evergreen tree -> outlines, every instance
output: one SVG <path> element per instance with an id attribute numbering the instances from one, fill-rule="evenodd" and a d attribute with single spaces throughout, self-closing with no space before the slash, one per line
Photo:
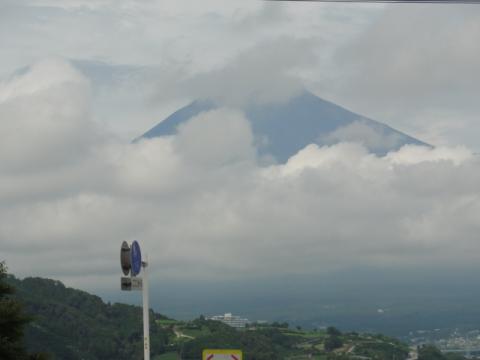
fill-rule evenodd
<path id="1" fill-rule="evenodd" d="M 7 269 L 4 262 L 0 262 L 0 359 L 5 360 L 13 360 L 34 359 L 39 360 L 46 359 L 46 356 L 41 354 L 28 355 L 23 343 L 23 339 L 24 327 L 31 319 L 24 313 L 22 305 L 11 297 L 14 291 L 13 287 L 6 283 Z"/>
<path id="2" fill-rule="evenodd" d="M 325 340 L 324 345 L 325 351 L 330 352 L 334 350 L 343 346 L 343 342 L 341 338 L 342 333 L 336 328 L 331 326 L 327 328 L 327 337 Z"/>

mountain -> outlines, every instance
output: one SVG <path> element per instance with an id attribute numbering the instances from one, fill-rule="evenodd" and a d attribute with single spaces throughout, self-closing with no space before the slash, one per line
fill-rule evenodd
<path id="1" fill-rule="evenodd" d="M 304 92 L 284 103 L 260 104 L 246 106 L 240 109 L 244 112 L 250 123 L 259 156 L 271 156 L 279 162 L 285 162 L 292 156 L 309 144 L 315 143 L 320 146 L 333 144 L 342 141 L 348 141 L 361 142 L 372 152 L 378 155 L 383 155 L 406 144 L 429 145 L 392 128 L 387 125 L 354 113 L 333 103 L 324 100 L 305 90 Z M 173 135 L 177 132 L 179 126 L 198 114 L 221 107 L 220 103 L 209 100 L 197 100 L 176 111 L 137 139 Z"/>
<path id="2" fill-rule="evenodd" d="M 238 330 L 218 321 L 207 320 L 202 316 L 194 320 L 186 321 L 179 321 L 151 312 L 150 334 L 152 360 L 201 360 L 203 349 L 242 349 L 245 359 L 257 360 L 348 359 L 368 358 L 373 359 L 406 359 L 408 351 L 407 345 L 395 339 L 382 335 L 360 334 L 352 332 L 342 334 L 338 329 L 331 327 L 326 330 L 304 330 L 299 327 L 292 328 L 286 323 L 269 323 L 254 324 L 243 330 Z M 28 278 L 21 280 L 9 275 L 6 281 L 16 289 L 15 298 L 24 304 L 26 312 L 31 315 L 33 320 L 26 330 L 26 342 L 29 350 L 40 350 L 49 354 L 52 359 L 78 360 L 143 359 L 142 310 L 136 306 L 105 303 L 97 296 L 78 290 L 66 287 L 59 281 L 40 278 Z"/>

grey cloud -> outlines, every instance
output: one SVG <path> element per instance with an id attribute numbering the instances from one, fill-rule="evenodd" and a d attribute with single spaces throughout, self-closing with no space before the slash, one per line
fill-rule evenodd
<path id="1" fill-rule="evenodd" d="M 92 124 L 90 91 L 83 78 L 65 64 L 55 66 L 55 73 L 65 74 L 43 88 L 31 91 L 52 74 L 43 67 L 18 96 L 5 97 L 0 104 L 0 136 L 8 134 L 0 155 L 0 248 L 12 271 L 19 275 L 36 274 L 94 286 L 115 283 L 118 277 L 118 248 L 122 240 L 139 239 L 152 262 L 152 278 L 225 278 L 261 274 L 316 274 L 323 271 L 366 264 L 406 267 L 417 264 L 478 264 L 479 194 L 480 161 L 465 148 L 404 148 L 383 158 L 369 154 L 361 144 L 346 143 L 319 148 L 311 144 L 283 165 L 260 166 L 251 147 L 252 137 L 239 112 L 229 109 L 205 114 L 186 125 L 177 137 L 147 140 L 134 144 L 123 143 Z M 166 17 L 153 16 L 143 9 L 125 10 L 113 25 L 109 22 L 109 11 L 85 15 L 72 9 L 73 19 L 63 15 L 38 27 L 34 37 L 24 26 L 17 41 L 30 55 L 6 60 L 18 65 L 51 52 L 71 58 L 102 58 L 140 65 L 158 63 L 158 97 L 180 101 L 195 97 L 215 97 L 233 106 L 248 101 L 281 101 L 302 87 L 301 72 L 315 67 L 323 42 L 311 37 L 311 22 L 303 27 L 300 35 L 282 36 L 303 21 L 299 18 L 287 28 L 264 30 L 260 39 L 242 37 L 239 22 L 221 27 L 229 35 L 212 26 L 198 30 L 208 19 L 194 15 L 195 20 L 183 22 L 174 8 Z M 364 104 L 393 109 L 380 89 L 398 81 L 406 90 L 407 81 L 394 71 L 394 53 L 381 54 L 380 47 L 401 46 L 403 54 L 414 57 L 405 63 L 417 72 L 428 67 L 428 61 L 415 57 L 415 49 L 424 55 L 427 48 L 408 44 L 400 33 L 390 45 L 386 22 L 379 21 L 355 47 L 342 53 L 353 61 L 342 62 L 325 87 L 334 87 L 343 73 L 352 80 L 352 91 L 337 90 L 346 98 L 365 95 Z M 477 53 L 476 44 L 467 42 L 452 61 L 461 65 Z M 424 73 L 432 80 L 432 89 L 443 87 L 446 78 L 439 68 Z M 104 23 L 112 25 L 97 39 L 85 38 L 85 29 L 98 29 Z M 458 91 L 465 89 L 467 103 L 473 91 L 463 79 L 453 84 Z M 412 97 L 428 93 L 428 84 L 420 84 L 418 90 L 412 88 Z M 402 21 L 392 9 L 384 17 L 399 25 Z M 133 112 L 128 121 L 135 122 L 152 113 Z M 416 25 L 433 15 L 422 10 L 412 25 Z M 121 100 L 128 103 L 131 87 L 128 78 Z M 368 66 L 371 59 L 388 58 L 379 64 L 387 69 Z M 317 23 L 315 35 L 329 33 L 329 28 Z M 14 92 L 14 83 L 7 82 L 1 94 Z M 475 33 L 474 15 L 462 15 L 469 23 Z M 352 128 L 336 137 L 349 140 Z M 380 49 L 374 56 L 360 45 Z M 345 21 L 332 34 L 343 35 Z M 309 20 L 317 22 L 324 18 L 315 12 Z M 440 43 L 442 28 L 439 35 L 430 32 L 432 39 Z M 404 102 L 395 110 L 401 118 Z M 69 45 L 56 40 L 69 37 Z M 411 30 L 395 27 L 393 33 Z M 452 19 L 446 29 L 456 29 Z M 446 14 L 434 14 L 434 18 L 443 19 Z M 425 99 L 434 104 L 434 95 Z M 111 101 L 105 111 L 115 107 Z"/>
<path id="2" fill-rule="evenodd" d="M 124 138 L 133 138 L 180 105 L 199 97 L 212 97 L 228 100 L 229 104 L 237 104 L 246 101 L 276 101 L 287 98 L 305 84 L 313 82 L 313 70 L 321 69 L 322 75 L 331 71 L 323 59 L 337 46 L 351 36 L 369 15 L 368 7 L 348 7 L 352 12 L 347 14 L 339 7 L 314 4 L 291 5 L 250 1 L 234 4 L 211 0 L 198 4 L 160 2 L 110 1 L 68 1 L 43 0 L 39 1 L 10 2 L 8 19 L 0 24 L 0 39 L 10 50 L 1 58 L 0 76 L 4 76 L 36 60 L 56 54 L 68 59 L 84 59 L 79 66 L 90 67 L 91 81 L 101 83 L 99 92 L 94 85 L 94 120 L 107 124 Z M 111 65 L 112 72 L 121 78 L 120 84 L 115 80 L 115 86 L 104 87 L 111 79 L 105 76 L 104 65 Z M 147 102 L 154 86 L 158 91 L 155 101 Z M 255 90 L 248 95 L 249 87 Z M 127 76 L 121 71 L 131 71 Z M 84 36 L 91 33 L 96 36 Z"/>
<path id="3" fill-rule="evenodd" d="M 327 144 L 334 144 L 340 142 L 359 142 L 372 152 L 379 152 L 394 148 L 401 144 L 401 138 L 396 134 L 390 134 L 386 135 L 371 126 L 368 125 L 361 121 L 357 121 L 345 126 L 337 129 L 329 134 L 323 140 Z"/>
<path id="4" fill-rule="evenodd" d="M 240 30 L 245 31 L 245 30 L 250 31 L 254 30 L 257 31 L 261 28 L 268 28 L 269 26 L 276 25 L 280 22 L 287 22 L 291 19 L 286 8 L 285 4 L 272 2 L 264 2 L 259 10 L 258 9 L 248 12 L 244 12 L 238 11 L 234 14 L 235 24 Z"/>
<path id="5" fill-rule="evenodd" d="M 465 141 L 474 148 L 478 145 L 472 134 L 480 135 L 480 129 L 476 114 L 479 113 L 477 84 L 480 80 L 477 64 L 480 53 L 480 46 L 477 40 L 480 35 L 480 19 L 477 8 L 465 5 L 451 6 L 422 5 L 416 6 L 390 5 L 363 31 L 342 46 L 333 60 L 341 74 L 330 89 L 332 96 L 360 112 L 374 118 L 386 121 L 398 128 L 417 136 L 427 135 L 426 140 L 434 143 L 451 144 L 460 144 Z M 443 124 L 442 129 L 437 125 Z"/>
<path id="6" fill-rule="evenodd" d="M 316 57 L 313 46 L 315 38 L 303 38 L 281 37 L 283 38 L 264 41 L 227 59 L 223 64 L 209 71 L 188 76 L 183 75 L 183 80 L 177 81 L 177 87 L 179 94 L 187 94 L 191 98 L 212 99 L 228 106 L 240 106 L 250 103 L 271 103 L 284 101 L 301 91 L 303 87 L 299 72 L 303 67 L 315 63 Z M 166 94 L 168 87 L 161 83 L 160 95 Z"/>
<path id="7" fill-rule="evenodd" d="M 358 265 L 401 266 L 436 263 L 465 264 L 478 262 L 477 239 L 480 210 L 477 186 L 480 175 L 480 161 L 465 148 L 430 148 L 407 146 L 384 157 L 372 155 L 360 144 L 344 143 L 321 148 L 311 144 L 281 165 L 260 166 L 255 156 L 250 129 L 242 114 L 232 109 L 220 109 L 201 114 L 182 127 L 177 136 L 140 141 L 134 144 L 122 144 L 109 139 L 101 144 L 82 138 L 89 151 L 79 153 L 81 161 L 30 169 L 29 174 L 2 168 L 0 179 L 9 188 L 2 188 L 0 212 L 0 245 L 12 271 L 20 275 L 33 273 L 58 277 L 70 283 L 78 282 L 82 273 L 103 272 L 97 281 L 102 282 L 117 274 L 118 247 L 122 240 L 139 239 L 152 260 L 152 277 L 225 278 L 248 276 L 255 274 L 311 274 Z M 25 99 L 31 98 L 32 114 L 52 102 L 50 97 L 38 97 L 38 92 L 23 92 Z M 33 155 L 44 139 L 39 136 L 23 150 Z M 74 102 L 70 111 L 75 114 L 83 112 L 84 102 Z M 64 82 L 75 85 L 76 72 L 66 72 Z M 62 108 L 53 108 L 50 113 L 54 118 L 63 113 Z M 35 117 L 25 117 L 24 124 L 35 123 Z M 58 101 L 71 97 L 71 92 L 65 91 Z M 18 142 L 23 138 L 20 132 L 11 134 Z M 54 133 L 51 141 L 62 137 L 65 133 Z M 7 85 L 3 93 L 13 90 Z"/>
<path id="8" fill-rule="evenodd" d="M 177 137 L 145 140 L 135 144 L 107 144 L 93 156 L 86 156 L 76 173 L 88 172 L 79 177 L 72 192 L 62 195 L 52 189 L 41 198 L 21 199 L 10 198 L 9 204 L 1 207 L 0 241 L 5 255 L 11 262 L 11 269 L 21 275 L 33 271 L 28 262 L 35 251 L 37 261 L 35 272 L 45 276 L 57 276 L 69 282 L 78 281 L 81 272 L 109 272 L 115 277 L 118 246 L 122 240 L 140 239 L 152 262 L 153 277 L 225 278 L 259 274 L 307 274 L 365 264 L 406 266 L 437 262 L 464 263 L 477 262 L 475 237 L 478 231 L 478 192 L 471 179 L 479 178 L 479 160 L 464 149 L 406 147 L 385 157 L 371 155 L 360 144 L 344 143 L 328 147 L 308 146 L 283 165 L 258 166 L 252 151 L 252 137 L 244 118 L 236 111 L 222 109 L 201 115 L 184 126 Z M 110 186 L 91 188 L 84 181 L 99 162 L 108 170 L 95 173 L 95 180 Z M 57 186 L 63 186 L 66 178 L 56 177 Z M 18 176 L 28 188 L 28 178 Z M 55 174 L 57 169 L 45 169 Z M 97 281 L 107 281 L 107 276 Z"/>
<path id="9" fill-rule="evenodd" d="M 388 6 L 384 13 L 338 54 L 337 60 L 352 69 L 353 81 L 347 89 L 356 93 L 361 83 L 366 94 L 358 96 L 372 95 L 378 100 L 389 101 L 391 106 L 408 100 L 408 106 L 426 104 L 441 106 L 447 101 L 457 105 L 460 100 L 463 104 L 470 104 L 473 99 L 475 85 L 478 81 L 475 61 L 480 53 L 480 46 L 476 40 L 480 34 L 479 15 L 474 9 L 468 6 L 456 6 L 448 7 L 427 5 L 412 7 L 398 6 Z"/>

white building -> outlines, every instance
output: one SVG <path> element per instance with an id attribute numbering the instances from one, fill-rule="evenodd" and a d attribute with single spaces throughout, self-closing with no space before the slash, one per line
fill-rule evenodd
<path id="1" fill-rule="evenodd" d="M 233 315 L 232 313 L 226 313 L 223 315 L 218 315 L 207 318 L 210 320 L 220 321 L 232 327 L 237 328 L 243 328 L 249 323 L 248 319 Z"/>

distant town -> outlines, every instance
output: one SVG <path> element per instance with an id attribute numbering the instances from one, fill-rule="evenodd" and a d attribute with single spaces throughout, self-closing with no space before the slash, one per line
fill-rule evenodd
<path id="1" fill-rule="evenodd" d="M 465 356 L 466 358 L 475 359 L 480 358 L 480 329 L 465 330 L 459 329 L 440 329 L 438 328 L 433 330 L 420 330 L 412 331 L 405 339 L 409 344 L 415 347 L 420 347 L 426 344 L 433 344 L 444 353 L 456 353 Z"/>
<path id="2" fill-rule="evenodd" d="M 480 359 L 480 329 L 464 331 L 459 329 L 435 329 L 433 330 L 420 330 L 412 331 L 405 339 L 410 346 L 409 360 L 417 359 L 418 355 L 417 349 L 425 346 L 431 344 L 435 345 L 442 353 L 451 354 L 458 354 L 463 356 L 468 359 Z M 206 317 L 207 320 L 219 321 L 231 327 L 238 329 L 249 327 L 255 328 L 255 325 L 265 324 L 267 321 L 251 321 L 248 319 L 232 313 L 224 313 L 226 314 Z"/>

